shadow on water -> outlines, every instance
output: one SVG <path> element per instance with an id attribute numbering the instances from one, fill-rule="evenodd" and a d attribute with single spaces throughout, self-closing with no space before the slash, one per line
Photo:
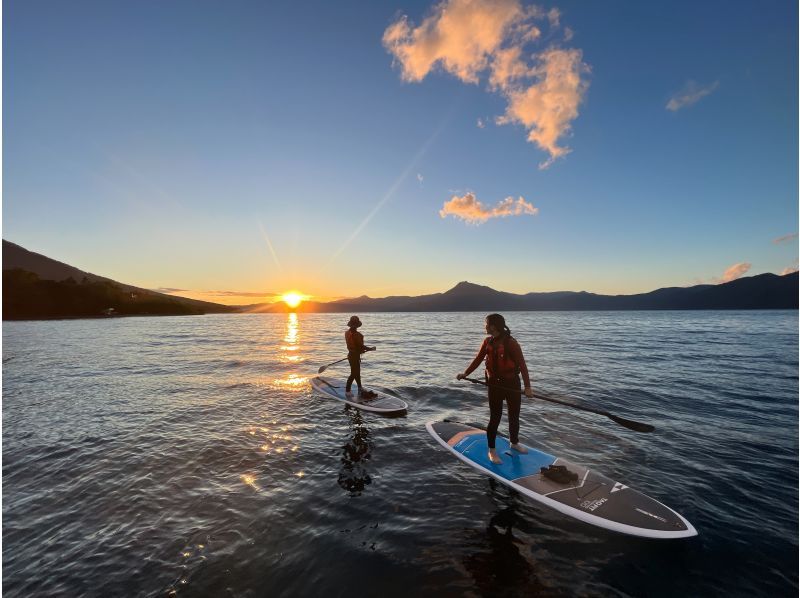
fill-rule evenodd
<path id="1" fill-rule="evenodd" d="M 345 411 L 349 414 L 352 439 L 342 447 L 341 465 L 337 482 L 340 487 L 350 493 L 351 496 L 359 496 L 372 481 L 366 467 L 366 463 L 370 458 L 371 444 L 370 433 L 359 410 L 346 406 Z"/>
<path id="2" fill-rule="evenodd" d="M 497 482 L 490 478 L 489 483 L 489 496 L 496 505 L 496 509 L 489 519 L 485 530 L 471 532 L 465 543 L 469 549 L 465 551 L 462 562 L 465 569 L 471 576 L 480 594 L 486 596 L 559 595 L 551 588 L 547 588 L 537 576 L 535 567 L 531 561 L 530 549 L 525 538 L 515 534 L 515 530 L 523 521 L 519 514 L 519 500 L 516 493 L 501 491 Z"/>

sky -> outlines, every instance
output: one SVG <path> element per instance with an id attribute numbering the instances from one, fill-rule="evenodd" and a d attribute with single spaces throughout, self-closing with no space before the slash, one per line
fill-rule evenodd
<path id="1" fill-rule="evenodd" d="M 798 268 L 798 18 L 796 1 L 564 2 L 540 4 L 506 0 L 316 2 L 11 0 L 3 2 L 3 238 L 87 271 L 129 284 L 227 303 L 254 303 L 293 290 L 318 299 L 363 295 L 412 295 L 444 291 L 463 279 L 511 292 L 574 290 L 622 295 Z"/>

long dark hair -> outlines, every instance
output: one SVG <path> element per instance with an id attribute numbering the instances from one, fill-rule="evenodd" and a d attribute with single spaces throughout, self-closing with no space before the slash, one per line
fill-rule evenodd
<path id="1" fill-rule="evenodd" d="M 504 333 L 509 338 L 511 335 L 511 330 L 506 324 L 504 317 L 501 314 L 494 313 L 487 316 L 486 319 L 487 324 L 495 327 L 501 333 L 501 337 Z"/>

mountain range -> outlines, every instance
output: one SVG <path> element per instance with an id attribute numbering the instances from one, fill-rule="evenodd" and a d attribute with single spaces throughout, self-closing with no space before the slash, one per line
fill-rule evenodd
<path id="1" fill-rule="evenodd" d="M 416 296 L 393 296 L 378 298 L 363 296 L 326 302 L 306 301 L 296 308 L 289 308 L 284 302 L 236 307 L 168 295 L 122 283 L 90 273 L 23 248 L 3 239 L 3 260 L 4 280 L 8 271 L 31 273 L 43 281 L 68 281 L 98 284 L 124 291 L 141 303 L 144 297 L 151 305 L 169 306 L 163 313 L 175 313 L 178 305 L 186 314 L 244 312 L 248 313 L 313 312 L 351 313 L 368 312 L 481 311 L 662 310 L 723 309 L 798 309 L 798 272 L 781 275 L 767 273 L 738 279 L 727 283 L 663 288 L 646 293 L 627 295 L 602 295 L 583 291 L 510 293 L 465 281 L 445 292 Z M 14 293 L 20 277 L 16 276 L 4 290 L 4 318 L 6 318 L 6 295 Z M 73 301 L 80 301 L 80 294 Z"/>
<path id="2" fill-rule="evenodd" d="M 706 284 L 684 287 L 663 288 L 646 293 L 627 295 L 604 295 L 586 292 L 534 292 L 519 294 L 498 291 L 489 287 L 464 281 L 445 292 L 418 296 L 393 296 L 382 298 L 359 297 L 323 303 L 307 302 L 294 311 L 282 304 L 267 304 L 252 307 L 251 311 L 285 312 L 292 311 L 357 313 L 362 312 L 487 311 L 672 310 L 711 309 L 798 309 L 798 272 L 780 276 L 768 273 L 714 285 Z"/>

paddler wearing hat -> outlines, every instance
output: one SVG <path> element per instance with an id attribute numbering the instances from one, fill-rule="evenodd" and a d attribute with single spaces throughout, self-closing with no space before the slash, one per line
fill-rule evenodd
<path id="1" fill-rule="evenodd" d="M 351 390 L 353 381 L 357 383 L 359 398 L 370 398 L 377 396 L 374 392 L 363 389 L 362 385 L 360 372 L 361 354 L 370 351 L 374 351 L 375 347 L 367 347 L 364 343 L 364 337 L 357 329 L 363 325 L 358 317 L 354 315 L 350 319 L 348 323 L 348 330 L 344 333 L 348 351 L 348 361 L 350 365 L 351 372 L 346 384 L 346 396 L 350 399 L 353 395 Z"/>

